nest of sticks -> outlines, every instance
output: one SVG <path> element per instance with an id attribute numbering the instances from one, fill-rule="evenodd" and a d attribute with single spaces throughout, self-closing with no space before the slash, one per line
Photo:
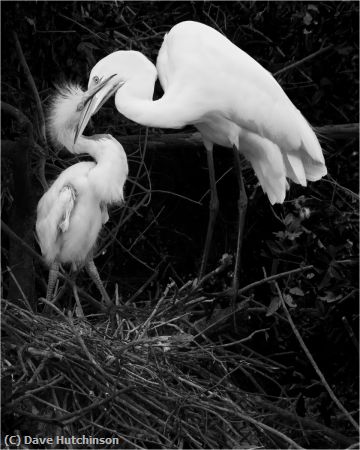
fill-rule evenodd
<path id="1" fill-rule="evenodd" d="M 257 374 L 270 379 L 279 368 L 271 361 L 252 352 L 243 345 L 247 338 L 232 342 L 218 342 L 211 333 L 219 324 L 233 320 L 233 308 L 210 322 L 205 316 L 197 321 L 201 305 L 209 301 L 199 287 L 190 282 L 178 289 L 173 281 L 166 288 L 156 305 L 145 305 L 141 309 L 133 303 L 115 308 L 111 318 L 100 316 L 77 317 L 74 313 L 61 311 L 59 307 L 49 304 L 52 316 L 35 313 L 26 305 L 18 305 L 2 300 L 3 431 L 22 435 L 43 436 L 85 436 L 89 441 L 82 441 L 81 448 L 300 448 L 301 437 L 308 433 L 326 433 L 325 426 L 300 418 L 291 412 L 289 399 L 280 398 L 270 403 L 262 393 L 247 390 L 249 378 L 256 385 Z M 71 444 L 62 441 L 58 448 L 77 448 L 76 442 Z M 328 440 L 339 443 L 329 430 Z M 100 437 L 114 439 L 100 441 Z M 292 436 L 286 434 L 292 427 Z"/>

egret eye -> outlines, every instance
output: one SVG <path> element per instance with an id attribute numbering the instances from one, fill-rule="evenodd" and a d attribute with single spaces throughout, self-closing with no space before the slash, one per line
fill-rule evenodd
<path id="1" fill-rule="evenodd" d="M 97 84 L 98 84 L 100 80 L 98 76 L 94 76 L 93 79 L 94 83 Z"/>

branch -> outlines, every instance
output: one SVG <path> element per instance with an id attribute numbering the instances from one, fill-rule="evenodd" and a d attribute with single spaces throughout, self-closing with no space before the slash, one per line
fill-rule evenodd
<path id="1" fill-rule="evenodd" d="M 336 442 L 345 446 L 349 446 L 353 444 L 356 438 L 351 438 L 340 433 L 312 419 L 305 417 L 301 417 L 295 414 L 288 409 L 284 409 L 277 406 L 263 399 L 260 399 L 260 404 L 264 407 L 272 411 L 279 416 L 284 420 L 288 422 L 299 422 L 304 428 L 307 433 L 312 433 L 321 432 L 325 435 L 336 441 Z"/>
<path id="2" fill-rule="evenodd" d="M 279 70 L 273 74 L 274 78 L 282 73 L 289 71 L 303 64 L 324 53 L 333 48 L 333 47 L 332 43 L 330 46 L 324 47 L 300 60 L 290 64 Z"/>
<path id="3" fill-rule="evenodd" d="M 152 134 L 147 137 L 147 148 L 152 151 L 157 150 L 166 149 L 170 147 L 175 150 L 177 148 L 185 150 L 193 150 L 203 146 L 203 141 L 199 132 L 189 132 L 187 133 L 182 132 L 178 133 L 172 133 Z M 353 138 L 358 138 L 359 134 L 359 123 L 350 123 L 348 124 L 338 124 L 313 127 L 315 132 L 321 137 L 335 140 L 339 140 Z M 131 135 L 129 136 L 115 136 L 124 146 L 128 150 L 137 150 L 140 144 L 140 139 L 139 135 Z"/>
<path id="4" fill-rule="evenodd" d="M 22 239 L 13 231 L 11 229 L 6 223 L 1 220 L 1 230 L 5 232 L 8 236 L 11 239 L 15 242 L 21 245 L 24 249 L 24 250 L 41 263 L 44 267 L 48 268 L 48 266 L 45 261 L 40 254 L 39 254 L 34 250 Z"/>
<path id="5" fill-rule="evenodd" d="M 28 117 L 17 108 L 3 101 L 1 101 L 1 111 L 6 114 L 10 116 L 19 123 L 20 127 L 24 130 L 27 136 L 30 140 L 33 140 L 33 127 Z"/>
<path id="6" fill-rule="evenodd" d="M 315 132 L 321 137 L 327 138 L 335 140 L 340 139 L 338 140 L 344 139 L 355 138 L 359 139 L 359 123 L 350 123 L 348 124 L 343 124 L 327 125 L 320 127 L 314 127 Z"/>
<path id="7" fill-rule="evenodd" d="M 8 158 L 12 160 L 16 159 L 18 153 L 18 149 L 19 147 L 18 142 L 9 140 L 1 140 L 1 156 L 7 157 Z"/>
<path id="8" fill-rule="evenodd" d="M 359 426 L 351 415 L 341 403 L 328 383 L 320 369 L 311 354 L 294 323 L 290 314 L 288 310 L 284 299 L 281 291 L 277 282 L 275 281 L 274 283 L 280 299 L 284 313 L 300 345 L 310 362 L 315 371 L 319 377 L 323 385 L 331 398 L 338 408 L 344 415 L 359 433 Z"/>
<path id="9" fill-rule="evenodd" d="M 29 84 L 33 92 L 35 99 L 38 113 L 40 121 L 40 132 L 43 142 L 46 143 L 45 120 L 41 102 L 40 97 L 33 78 L 27 63 L 24 55 L 16 32 L 13 32 L 14 39 L 16 48 L 20 62 L 23 68 Z"/>
<path id="10" fill-rule="evenodd" d="M 45 154 L 44 148 L 37 144 L 34 139 L 33 126 L 31 122 L 27 116 L 21 111 L 17 108 L 5 102 L 1 101 L 1 111 L 10 116 L 19 123 L 20 126 L 24 131 L 31 144 L 33 150 L 36 150 L 39 156 L 40 165 L 39 174 L 39 178 L 42 185 L 44 191 L 48 189 L 48 185 L 45 176 Z M 11 144 L 11 141 L 5 141 L 0 142 L 6 147 L 2 149 L 2 155 L 13 159 L 15 158 L 14 145 L 16 143 Z M 29 152 L 30 148 L 27 149 Z"/>

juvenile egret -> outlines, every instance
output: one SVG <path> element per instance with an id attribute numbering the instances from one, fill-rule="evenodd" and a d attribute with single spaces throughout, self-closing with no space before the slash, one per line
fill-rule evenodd
<path id="1" fill-rule="evenodd" d="M 214 29 L 198 22 L 186 21 L 175 25 L 165 37 L 158 55 L 156 68 L 145 56 L 136 51 L 117 51 L 100 60 L 93 68 L 90 75 L 87 92 L 79 106 L 82 112 L 77 131 L 76 138 L 82 133 L 89 119 L 111 95 L 115 94 L 115 104 L 118 111 L 128 118 L 142 125 L 163 128 L 181 128 L 191 123 L 200 131 L 207 153 L 211 192 L 209 224 L 199 277 L 204 276 L 218 205 L 213 159 L 213 144 L 233 148 L 239 188 L 239 226 L 233 287 L 235 296 L 238 288 L 239 259 L 247 200 L 241 173 L 239 151 L 250 161 L 263 189 L 272 204 L 283 203 L 288 185 L 286 177 L 306 187 L 307 180 L 314 181 L 324 176 L 327 172 L 321 147 L 313 130 L 270 73 L 251 57 Z M 154 84 L 158 75 L 165 94 L 159 100 L 153 101 Z"/>
<path id="2" fill-rule="evenodd" d="M 57 277 L 60 263 L 72 263 L 75 268 L 79 268 L 85 265 L 86 269 L 100 291 L 105 301 L 110 306 L 111 302 L 102 283 L 98 272 L 93 260 L 93 250 L 101 228 L 109 219 L 107 208 L 108 204 L 123 202 L 123 189 L 128 173 L 127 157 L 123 148 L 118 141 L 108 134 L 101 134 L 90 137 L 81 136 L 74 145 L 75 130 L 80 114 L 77 110 L 77 106 L 84 93 L 77 85 L 67 85 L 59 90 L 53 101 L 49 116 L 48 126 L 50 135 L 55 144 L 65 146 L 71 153 L 89 153 L 96 162 L 79 162 L 63 171 L 39 201 L 37 210 L 36 230 L 42 253 L 50 268 L 46 300 L 51 301 L 53 291 Z"/>

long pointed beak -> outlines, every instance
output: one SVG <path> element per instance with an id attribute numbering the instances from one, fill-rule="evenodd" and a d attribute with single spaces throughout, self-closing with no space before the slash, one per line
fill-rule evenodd
<path id="1" fill-rule="evenodd" d="M 78 105 L 77 110 L 82 111 L 79 120 L 76 130 L 74 141 L 74 145 L 78 138 L 83 132 L 92 115 L 96 113 L 107 100 L 121 85 L 115 85 L 108 82 L 116 75 L 113 74 L 98 85 L 93 88 L 88 90 L 84 95 L 83 99 Z"/>

